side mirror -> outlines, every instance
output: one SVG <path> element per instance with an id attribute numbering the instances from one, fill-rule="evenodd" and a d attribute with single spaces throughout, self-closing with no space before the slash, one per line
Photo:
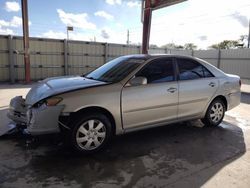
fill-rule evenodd
<path id="1" fill-rule="evenodd" d="M 135 77 L 130 80 L 129 85 L 132 86 L 143 85 L 147 84 L 147 78 L 146 77 L 138 76 L 140 77 Z"/>

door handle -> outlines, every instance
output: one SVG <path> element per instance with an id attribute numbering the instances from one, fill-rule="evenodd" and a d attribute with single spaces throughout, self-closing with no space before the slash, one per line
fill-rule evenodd
<path id="1" fill-rule="evenodd" d="M 174 93 L 177 89 L 172 87 L 167 90 L 167 91 L 171 93 Z"/>
<path id="2" fill-rule="evenodd" d="M 209 86 L 214 87 L 216 84 L 214 82 L 210 82 L 209 85 Z"/>

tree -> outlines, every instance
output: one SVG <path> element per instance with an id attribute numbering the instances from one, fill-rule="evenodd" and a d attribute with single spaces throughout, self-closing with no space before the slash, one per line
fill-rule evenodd
<path id="1" fill-rule="evenodd" d="M 239 43 L 241 44 L 242 48 L 246 48 L 247 47 L 248 39 L 248 35 L 241 35 L 239 39 Z"/>
<path id="2" fill-rule="evenodd" d="M 174 49 L 181 49 L 185 48 L 181 45 L 177 45 L 173 43 L 169 43 L 167 44 L 166 44 L 160 47 L 163 47 L 161 48 Z"/>
<path id="3" fill-rule="evenodd" d="M 185 49 L 188 50 L 193 50 L 197 49 L 197 46 L 195 44 L 191 43 L 186 43 L 184 46 Z"/>
<path id="4" fill-rule="evenodd" d="M 219 45 L 218 44 L 214 44 L 210 46 L 207 48 L 214 49 L 219 49 Z"/>
<path id="5" fill-rule="evenodd" d="M 176 45 L 176 49 L 184 49 L 184 46 L 180 45 Z"/>
<path id="6" fill-rule="evenodd" d="M 248 39 L 248 35 L 241 35 L 239 40 L 243 42 L 244 41 Z"/>
<path id="7" fill-rule="evenodd" d="M 150 46 L 148 47 L 153 48 L 158 48 L 158 46 L 154 44 L 150 44 Z"/>
<path id="8" fill-rule="evenodd" d="M 240 45 L 239 41 L 235 40 L 225 40 L 217 44 L 212 44 L 214 45 L 209 46 L 209 48 L 216 49 L 231 49 L 238 48 Z"/>

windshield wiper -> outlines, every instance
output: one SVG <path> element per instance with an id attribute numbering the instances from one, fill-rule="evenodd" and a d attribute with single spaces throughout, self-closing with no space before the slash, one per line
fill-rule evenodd
<path id="1" fill-rule="evenodd" d="M 98 79 L 91 77 L 85 77 L 85 78 L 98 81 L 110 83 L 114 83 L 111 81 L 110 81 Z"/>
<path id="2" fill-rule="evenodd" d="M 103 83 L 103 80 L 97 79 L 93 77 L 85 77 L 85 78 L 98 81 L 102 81 Z"/>
<path id="3" fill-rule="evenodd" d="M 92 77 L 85 77 L 84 75 L 85 78 L 93 80 L 98 80 Z"/>

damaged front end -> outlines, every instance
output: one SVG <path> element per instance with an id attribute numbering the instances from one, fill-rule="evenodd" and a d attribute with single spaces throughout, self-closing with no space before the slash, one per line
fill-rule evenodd
<path id="1" fill-rule="evenodd" d="M 10 119 L 14 121 L 17 125 L 26 125 L 27 121 L 26 112 L 27 114 L 27 105 L 25 104 L 25 100 L 21 97 L 23 96 L 17 96 L 12 99 L 11 99 L 8 112 L 7 115 Z"/>
<path id="2" fill-rule="evenodd" d="M 58 104 L 62 99 L 58 97 L 53 97 L 46 99 L 42 100 L 39 102 L 33 105 L 29 105 L 25 103 L 25 98 L 24 100 L 21 96 L 17 96 L 11 100 L 8 113 L 7 116 L 17 124 L 17 128 L 20 125 L 26 128 L 27 132 L 31 134 L 32 135 L 39 135 L 55 133 L 59 133 L 60 131 L 58 124 L 58 122 L 59 116 L 62 111 L 64 107 L 64 105 L 58 105 Z"/>

